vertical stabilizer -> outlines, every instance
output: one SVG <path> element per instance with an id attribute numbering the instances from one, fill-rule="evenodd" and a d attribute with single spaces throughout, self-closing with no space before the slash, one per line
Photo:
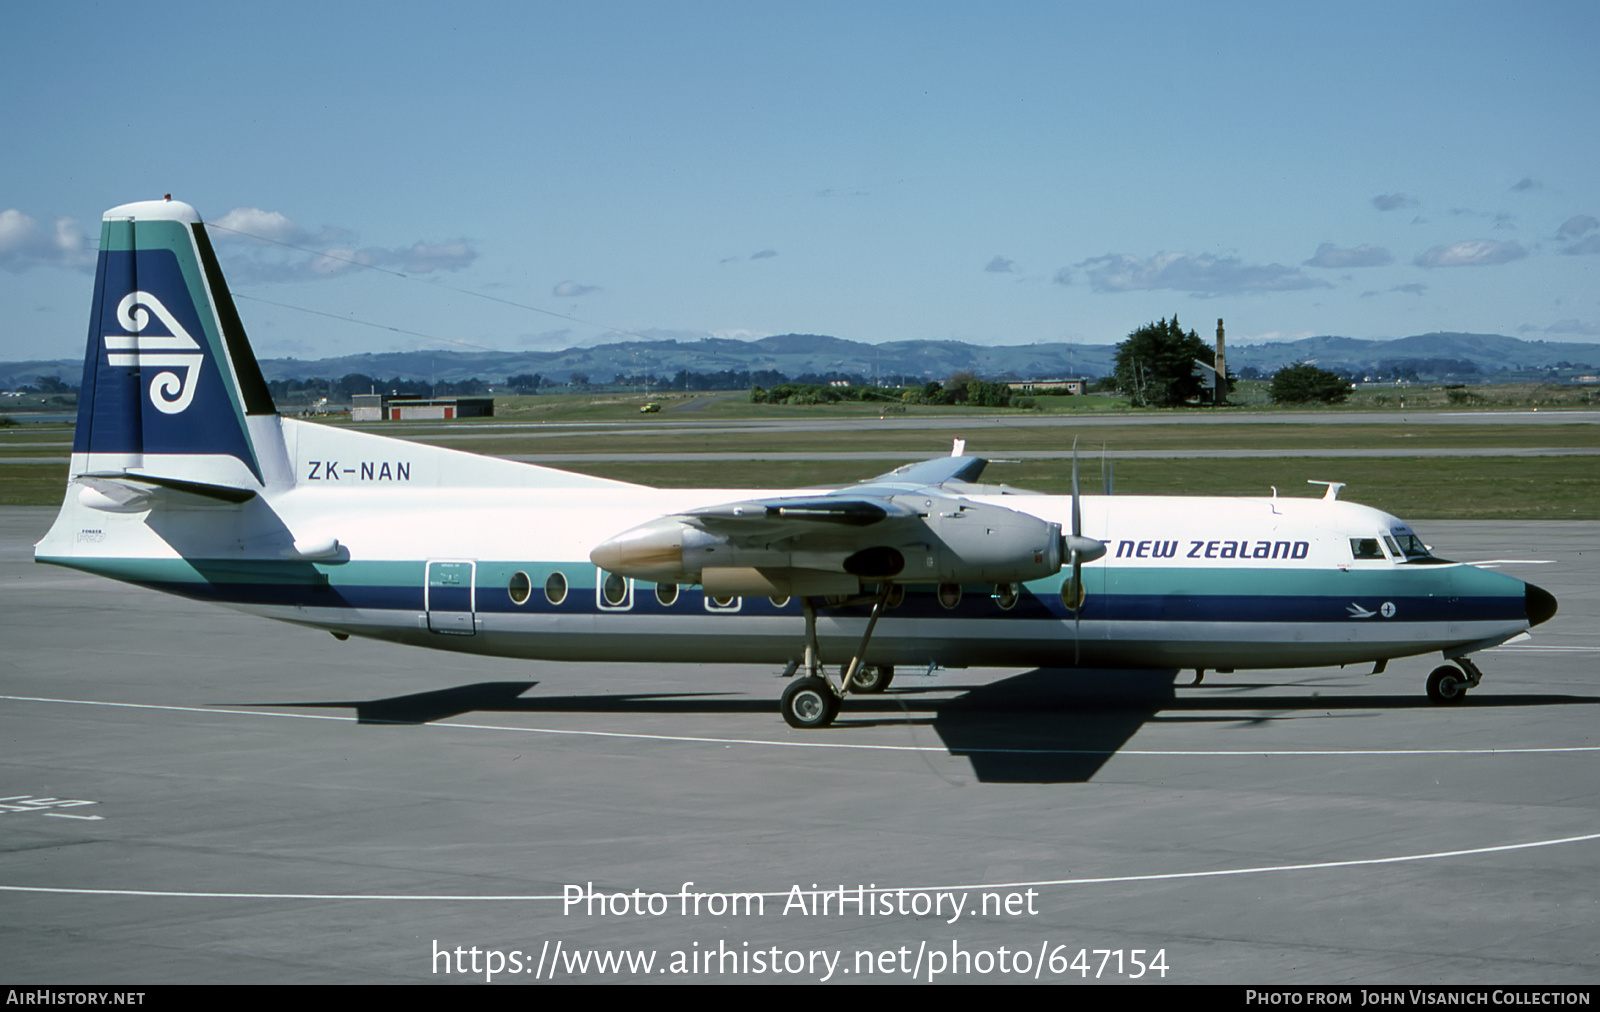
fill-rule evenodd
<path id="1" fill-rule="evenodd" d="M 122 205 L 105 212 L 73 452 L 73 475 L 142 475 L 249 488 L 265 484 L 263 456 L 251 434 L 276 432 L 276 425 L 250 425 L 250 418 L 277 415 L 270 394 L 248 343 L 198 214 L 190 205 L 168 199 Z"/>

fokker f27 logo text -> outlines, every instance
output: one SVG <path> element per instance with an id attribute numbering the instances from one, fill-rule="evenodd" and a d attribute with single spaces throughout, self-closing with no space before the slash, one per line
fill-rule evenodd
<path id="1" fill-rule="evenodd" d="M 155 296 L 143 291 L 134 291 L 125 296 L 117 306 L 117 318 L 122 327 L 132 333 L 122 335 L 106 334 L 104 340 L 110 365 L 162 369 L 154 375 L 149 388 L 151 403 L 164 414 L 178 414 L 187 409 L 192 401 L 199 368 L 203 358 L 199 345 Z M 163 336 L 143 333 L 150 325 L 152 313 L 168 328 L 169 335 Z M 175 369 L 183 369 L 181 377 Z"/>

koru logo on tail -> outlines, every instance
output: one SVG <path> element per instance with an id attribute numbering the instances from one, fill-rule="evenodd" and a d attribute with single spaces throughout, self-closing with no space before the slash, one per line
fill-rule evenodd
<path id="1" fill-rule="evenodd" d="M 150 402 L 164 414 L 178 414 L 186 410 L 192 402 L 203 354 L 200 347 L 159 299 L 147 292 L 136 291 L 124 296 L 117 308 L 117 320 L 130 334 L 122 335 L 106 334 L 104 340 L 110 365 L 162 369 L 153 376 L 149 389 Z M 152 313 L 168 330 L 170 335 L 162 336 L 143 333 L 150 326 Z"/>

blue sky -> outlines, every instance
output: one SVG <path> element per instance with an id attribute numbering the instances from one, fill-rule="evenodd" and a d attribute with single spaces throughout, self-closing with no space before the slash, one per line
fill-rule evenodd
<path id="1" fill-rule="evenodd" d="M 81 356 L 100 213 L 110 205 L 172 193 L 217 225 L 218 249 L 259 355 L 307 357 L 416 347 L 546 349 L 640 335 L 686 339 L 810 331 L 856 340 L 953 339 L 986 344 L 1114 343 L 1145 322 L 1174 314 L 1204 333 L 1225 316 L 1231 342 L 1331 334 L 1380 339 L 1438 330 L 1509 334 L 1530 339 L 1600 341 L 1600 4 L 1310 4 L 808 3 L 32 4 L 8 7 L 0 172 L 0 360 Z"/>

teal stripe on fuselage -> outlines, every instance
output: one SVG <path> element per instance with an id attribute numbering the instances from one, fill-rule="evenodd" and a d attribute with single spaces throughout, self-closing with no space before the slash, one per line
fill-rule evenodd
<path id="1" fill-rule="evenodd" d="M 1425 621 L 1520 616 L 1524 585 L 1511 577 L 1466 566 L 1452 565 L 1356 570 L 1129 568 L 1102 567 L 1085 573 L 1089 592 L 1081 618 L 1101 620 L 1342 623 L 1383 611 L 1383 616 Z M 41 559 L 115 579 L 219 603 L 422 610 L 426 565 L 423 560 L 329 562 L 292 559 L 69 559 Z M 655 601 L 654 584 L 636 583 L 628 604 L 618 608 L 601 607 L 596 594 L 596 571 L 591 565 L 479 561 L 475 570 L 475 609 L 484 612 L 625 612 L 680 613 L 687 607 L 706 608 L 702 590 L 684 587 L 679 600 L 665 606 Z M 1059 596 L 1063 577 L 1027 583 L 1013 609 L 1002 609 L 987 585 L 965 586 L 960 604 L 950 610 L 937 603 L 933 585 L 911 585 L 904 603 L 885 617 L 1059 621 L 1070 616 Z M 760 597 L 731 610 L 767 614 L 799 611 L 797 601 L 778 606 Z M 545 580 L 553 573 L 562 573 L 567 590 L 564 599 L 554 605 L 544 597 Z M 516 573 L 527 574 L 530 594 L 519 604 L 508 588 Z M 841 615 L 867 611 L 860 607 L 828 610 Z"/>
<path id="2" fill-rule="evenodd" d="M 1365 596 L 1520 596 L 1523 592 L 1522 582 L 1506 575 L 1463 565 L 1429 565 L 1407 564 L 1367 568 L 1333 569 L 1138 567 L 1104 567 L 1103 592 L 1110 594 L 1182 596 Z M 1085 570 L 1085 580 L 1094 580 L 1093 571 Z"/>

